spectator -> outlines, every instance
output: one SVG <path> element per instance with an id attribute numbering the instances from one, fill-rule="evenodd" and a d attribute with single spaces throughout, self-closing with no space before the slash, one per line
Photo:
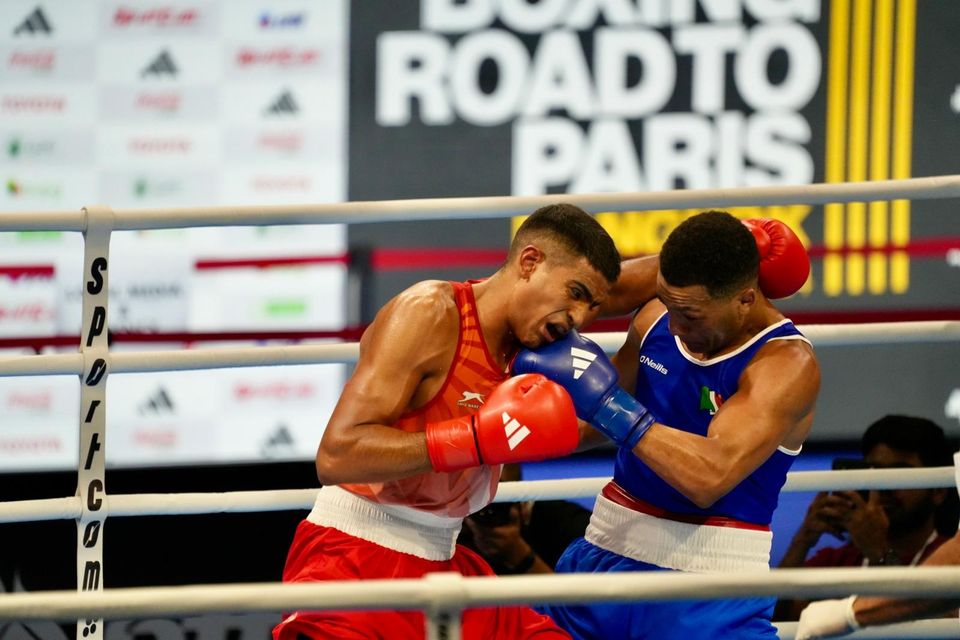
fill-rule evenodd
<path id="1" fill-rule="evenodd" d="M 590 512 L 575 503 L 558 500 L 512 503 L 493 503 L 465 519 L 465 525 L 459 542 L 477 551 L 489 562 L 496 573 L 502 575 L 535 574 L 552 573 L 557 561 L 570 542 L 583 535 L 590 518 Z M 500 481 L 516 481 L 521 479 L 520 465 L 510 464 L 503 467 Z"/>
<path id="2" fill-rule="evenodd" d="M 864 496 L 853 490 L 818 494 L 810 506 L 781 563 L 780 568 L 915 565 L 923 562 L 957 530 L 957 493 L 943 488 L 881 491 L 870 491 Z M 941 428 L 929 420 L 915 417 L 888 415 L 873 423 L 862 436 L 861 449 L 867 466 L 874 468 L 927 467 L 950 466 L 952 451 Z M 796 620 L 808 601 L 780 600 L 774 619 Z M 825 532 L 847 542 L 841 546 L 823 548 L 807 560 L 807 555 Z"/>

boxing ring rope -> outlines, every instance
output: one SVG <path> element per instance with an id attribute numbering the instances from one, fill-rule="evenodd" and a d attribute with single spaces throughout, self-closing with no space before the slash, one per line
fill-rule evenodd
<path id="1" fill-rule="evenodd" d="M 309 510 L 313 505 L 318 489 L 276 490 L 196 493 L 114 494 L 104 496 L 105 510 L 109 517 L 188 515 L 215 513 L 240 513 L 297 510 Z M 933 467 L 929 468 L 789 472 L 783 492 L 805 492 L 830 490 L 948 488 L 956 487 L 955 467 Z M 516 502 L 542 500 L 562 500 L 595 497 L 611 478 L 607 477 L 582 478 L 508 482 L 500 483 L 494 502 Z M 73 519 L 79 516 L 81 509 L 79 496 L 61 498 L 0 502 L 0 523 Z"/>
<path id="2" fill-rule="evenodd" d="M 91 640 L 103 638 L 103 625 L 89 617 L 177 612 L 378 607 L 426 610 L 428 638 L 459 638 L 459 613 L 464 606 L 506 603 L 612 601 L 643 599 L 676 599 L 770 595 L 820 596 L 858 593 L 921 596 L 960 595 L 960 568 L 878 569 L 777 570 L 754 575 L 656 574 L 487 578 L 467 578 L 454 574 L 436 574 L 421 580 L 329 584 L 200 586 L 102 591 L 102 528 L 107 517 L 125 515 L 202 513 L 265 509 L 280 504 L 284 508 L 308 508 L 314 490 L 287 492 L 237 492 L 222 494 L 158 494 L 137 496 L 107 495 L 104 488 L 106 377 L 111 373 L 349 362 L 356 361 L 357 344 L 345 344 L 110 353 L 107 343 L 109 243 L 112 231 L 221 226 L 316 224 L 495 218 L 521 215 L 558 199 L 556 195 L 526 197 L 422 199 L 316 205 L 191 207 L 164 209 L 112 209 L 98 205 L 75 212 L 32 212 L 0 213 L 0 231 L 80 231 L 84 236 L 83 318 L 79 353 L 0 358 L 0 375 L 80 375 L 81 393 L 78 497 L 0 504 L 1 521 L 77 518 L 77 583 L 81 593 L 5 594 L 0 597 L 0 618 L 76 618 L 78 635 Z M 960 197 L 960 175 L 890 181 L 642 193 L 566 194 L 562 199 L 590 210 L 614 211 L 799 204 Z M 960 321 L 834 326 L 813 325 L 804 329 L 817 345 L 832 345 L 951 340 L 960 338 Z M 836 487 L 841 473 L 850 488 L 891 488 L 906 480 L 873 472 L 866 478 L 863 472 L 836 472 L 816 478 L 791 477 L 792 490 Z M 517 483 L 517 490 L 504 483 L 500 500 L 521 500 L 532 483 Z M 924 478 L 924 487 L 931 482 L 953 484 L 952 468 L 943 468 Z M 600 335 L 605 350 L 619 348 L 624 334 Z M 592 495 L 606 478 L 586 481 Z M 562 494 L 569 495 L 573 487 L 563 485 Z M 543 498 L 546 494 L 531 492 L 530 497 Z"/>
<path id="3" fill-rule="evenodd" d="M 736 574 L 635 573 L 485 577 L 464 577 L 456 573 L 433 573 L 421 579 L 374 580 L 322 583 L 201 585 L 113 589 L 103 592 L 80 593 L 67 591 L 7 594 L 0 598 L 0 619 L 70 619 L 86 616 L 109 618 L 165 615 L 180 616 L 237 611 L 279 612 L 293 610 L 424 610 L 433 615 L 458 615 L 463 608 L 498 605 L 598 602 L 628 602 L 639 599 L 655 601 L 763 596 L 819 597 L 855 594 L 913 597 L 960 597 L 960 567 L 926 567 L 922 568 L 876 568 L 867 572 L 857 568 L 827 569 L 784 569 Z M 923 622 L 925 637 L 954 637 L 940 632 L 957 633 L 956 620 Z"/>
<path id="4" fill-rule="evenodd" d="M 557 202 L 560 196 L 551 194 L 538 196 L 470 197 L 374 201 L 305 205 L 184 207 L 168 208 L 133 208 L 113 210 L 113 230 L 121 231 L 216 226 L 245 226 L 311 224 L 351 224 L 435 220 L 467 220 L 501 218 L 527 214 L 541 206 Z M 897 180 L 781 186 L 749 187 L 624 193 L 564 194 L 561 199 L 590 211 L 640 211 L 644 210 L 802 204 L 814 205 L 831 203 L 907 199 L 916 200 L 960 197 L 960 174 Z M 84 212 L 36 211 L 0 214 L 0 231 L 84 231 L 88 228 Z"/>
<path id="5" fill-rule="evenodd" d="M 123 373 L 253 367 L 280 365 L 300 365 L 357 362 L 359 343 L 300 345 L 195 349 L 175 351 L 145 351 L 111 352 L 107 357 L 111 373 Z M 848 324 L 844 325 L 808 325 L 798 327 L 817 347 L 885 344 L 909 342 L 913 343 L 960 340 L 960 321 L 914 321 L 908 322 Z M 0 376 L 63 375 L 79 375 L 83 367 L 82 355 L 78 353 L 0 357 Z M 585 333 L 609 353 L 615 353 L 625 341 L 626 332 Z"/>

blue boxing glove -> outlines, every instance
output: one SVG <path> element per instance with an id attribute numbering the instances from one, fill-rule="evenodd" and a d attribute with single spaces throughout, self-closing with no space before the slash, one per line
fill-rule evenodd
<path id="1" fill-rule="evenodd" d="M 565 388 L 573 400 L 578 417 L 591 424 L 620 446 L 632 449 L 653 423 L 654 418 L 642 404 L 618 386 L 619 373 L 599 345 L 581 336 L 575 331 L 570 331 L 565 337 L 533 350 L 524 349 L 519 352 L 512 363 L 512 373 L 516 375 L 524 373 L 539 373 Z"/>

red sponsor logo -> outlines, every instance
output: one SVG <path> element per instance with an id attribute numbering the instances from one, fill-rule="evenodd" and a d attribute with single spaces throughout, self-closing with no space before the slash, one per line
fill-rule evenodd
<path id="1" fill-rule="evenodd" d="M 179 93 L 173 92 L 148 92 L 137 95 L 135 106 L 140 109 L 169 112 L 174 112 L 180 108 L 182 97 Z"/>
<path id="2" fill-rule="evenodd" d="M 14 51 L 11 55 L 9 61 L 9 66 L 13 68 L 26 68 L 47 71 L 53 68 L 56 58 L 55 50 L 49 49 L 44 50 L 30 51 Z"/>
<path id="3" fill-rule="evenodd" d="M 128 147 L 131 152 L 137 154 L 186 154 L 190 152 L 192 148 L 192 141 L 187 138 L 134 138 L 129 141 Z"/>
<path id="4" fill-rule="evenodd" d="M 303 143 L 303 136 L 298 133 L 264 133 L 259 136 L 257 143 L 258 147 L 265 149 L 287 152 L 293 152 L 301 150 Z"/>
<path id="5" fill-rule="evenodd" d="M 26 452 L 49 451 L 60 451 L 62 448 L 62 442 L 59 438 L 51 437 L 17 437 L 13 438 L 6 438 L 0 439 L 0 450 L 7 452 Z"/>
<path id="6" fill-rule="evenodd" d="M 171 448 L 176 446 L 178 441 L 178 435 L 175 429 L 141 429 L 134 432 L 133 437 L 133 442 L 137 445 L 156 448 Z"/>
<path id="7" fill-rule="evenodd" d="M 236 62 L 239 67 L 250 67 L 256 65 L 281 67 L 285 68 L 311 66 L 317 63 L 322 55 L 319 49 L 300 49 L 293 47 L 279 47 L 267 50 L 258 50 L 248 47 L 241 47 L 236 54 Z"/>
<path id="8" fill-rule="evenodd" d="M 251 185 L 254 190 L 261 191 L 309 191 L 312 187 L 312 179 L 308 176 L 277 176 L 273 177 L 254 177 L 251 181 Z"/>
<path id="9" fill-rule="evenodd" d="M 314 397 L 316 391 L 314 385 L 309 382 L 277 382 L 275 383 L 237 383 L 234 388 L 234 398 L 239 401 L 246 401 L 263 399 L 274 400 L 300 400 Z"/>
<path id="10" fill-rule="evenodd" d="M 43 411 L 48 411 L 52 408 L 53 398 L 52 392 L 48 390 L 42 390 L 34 392 L 11 391 L 7 396 L 6 408 L 10 410 Z"/>
<path id="11" fill-rule="evenodd" d="M 63 112 L 66 106 L 66 98 L 62 96 L 4 96 L 2 102 L 2 111 L 10 113 L 17 113 L 30 112 L 34 113 L 51 112 Z"/>
<path id="12" fill-rule="evenodd" d="M 122 27 L 134 25 L 148 25 L 160 27 L 177 27 L 193 24 L 199 17 L 199 11 L 193 8 L 179 9 L 168 7 L 161 7 L 146 9 L 136 9 L 122 6 L 117 8 L 113 18 L 114 25 Z"/>
<path id="13" fill-rule="evenodd" d="M 0 322 L 8 321 L 27 322 L 39 322 L 51 320 L 55 317 L 54 309 L 40 302 L 33 303 L 25 303 L 18 305 L 8 306 L 0 305 Z"/>

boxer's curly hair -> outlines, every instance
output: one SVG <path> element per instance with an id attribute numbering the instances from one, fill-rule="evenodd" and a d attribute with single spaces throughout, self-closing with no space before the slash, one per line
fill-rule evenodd
<path id="1" fill-rule="evenodd" d="M 544 206 L 533 212 L 520 226 L 511 244 L 509 254 L 511 258 L 521 249 L 538 235 L 548 235 L 576 256 L 583 256 L 609 283 L 614 283 L 620 275 L 620 255 L 611 237 L 593 217 L 582 209 L 572 204 L 559 203 Z"/>
<path id="2" fill-rule="evenodd" d="M 703 285 L 711 297 L 717 299 L 726 298 L 745 286 L 756 284 L 760 260 L 756 242 L 752 234 L 742 222 L 727 212 L 712 210 L 692 216 L 680 224 L 666 239 L 660 252 L 660 271 L 663 278 L 669 285 L 679 287 Z"/>

